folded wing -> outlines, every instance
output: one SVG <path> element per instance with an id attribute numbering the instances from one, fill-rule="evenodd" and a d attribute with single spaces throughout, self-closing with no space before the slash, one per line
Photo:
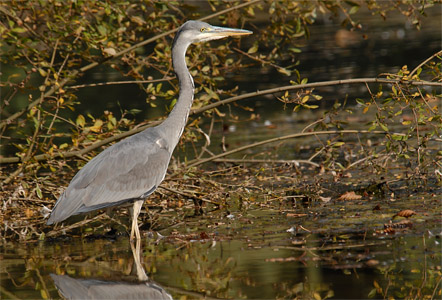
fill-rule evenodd
<path id="1" fill-rule="evenodd" d="M 149 135 L 143 132 L 121 141 L 103 151 L 84 166 L 74 177 L 66 190 L 60 197 L 56 203 L 47 224 L 59 222 L 70 216 L 124 203 L 131 200 L 146 197 L 156 189 L 165 176 L 171 155 L 165 140 L 151 130 Z"/>

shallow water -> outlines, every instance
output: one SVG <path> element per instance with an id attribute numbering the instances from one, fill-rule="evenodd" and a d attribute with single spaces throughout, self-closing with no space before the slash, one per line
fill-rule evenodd
<path id="1" fill-rule="evenodd" d="M 0 246 L 2 298 L 14 299 L 59 298 L 61 292 L 68 298 L 98 297 L 109 299 L 109 293 L 117 298 L 151 297 L 152 289 L 159 294 L 153 297 L 194 298 L 253 298 L 266 299 L 299 297 L 304 298 L 359 298 L 391 296 L 398 298 L 427 295 L 440 298 L 441 262 L 441 219 L 437 197 L 429 195 L 425 198 L 409 196 L 404 198 L 349 201 L 335 201 L 294 206 L 285 203 L 277 209 L 265 208 L 266 202 L 259 201 L 245 209 L 232 209 L 229 215 L 218 213 L 203 217 L 188 217 L 179 227 L 160 229 L 161 236 L 155 232 L 143 237 L 138 256 L 136 245 L 131 246 L 127 236 L 82 239 L 67 236 L 65 241 L 59 238 L 48 242 L 19 245 L 11 243 Z M 402 217 L 392 218 L 401 207 L 413 208 L 418 214 L 408 219 L 408 225 L 394 227 L 394 232 L 386 233 L 384 224 L 401 222 Z M 138 273 L 136 261 L 140 257 Z M 372 209 L 379 204 L 380 210 Z"/>

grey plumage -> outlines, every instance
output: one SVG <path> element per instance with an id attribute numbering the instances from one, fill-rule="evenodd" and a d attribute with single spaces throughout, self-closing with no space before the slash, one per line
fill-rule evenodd
<path id="1" fill-rule="evenodd" d="M 157 128 L 148 128 L 150 129 L 125 139 L 118 143 L 106 149 L 85 165 L 74 177 L 68 187 L 58 200 L 47 223 L 50 224 L 64 220 L 70 216 L 124 203 L 132 199 L 137 199 L 142 196 L 146 197 L 155 190 L 159 183 L 163 180 L 173 149 L 169 149 L 164 141 L 157 133 Z"/>
<path id="2" fill-rule="evenodd" d="M 63 297 L 70 300 L 79 299 L 157 299 L 172 300 L 173 298 L 162 287 L 155 283 L 150 281 L 142 282 L 133 282 L 133 283 L 121 281 L 109 281 L 93 279 L 77 279 L 64 275 L 60 275 L 50 274 L 57 288 Z"/>
<path id="3" fill-rule="evenodd" d="M 234 35 L 244 35 L 253 33 L 246 30 L 234 29 L 212 26 L 206 23 L 198 21 L 188 21 L 180 27 L 174 39 L 172 47 L 172 54 L 173 66 L 179 80 L 180 93 L 176 104 L 167 119 L 159 125 L 127 138 L 111 146 L 102 152 L 85 165 L 74 177 L 65 191 L 57 201 L 47 222 L 49 224 L 60 222 L 73 215 L 122 204 L 129 202 L 134 202 L 134 206 L 131 212 L 133 219 L 131 235 L 132 240 L 134 232 L 139 240 L 140 236 L 137 223 L 137 217 L 145 198 L 154 192 L 165 176 L 172 153 L 185 127 L 193 100 L 194 92 L 194 83 L 185 63 L 185 56 L 188 46 L 193 43 L 217 39 Z"/>

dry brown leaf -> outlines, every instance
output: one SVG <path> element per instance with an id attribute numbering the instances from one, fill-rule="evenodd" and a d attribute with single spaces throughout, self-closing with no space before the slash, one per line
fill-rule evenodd
<path id="1" fill-rule="evenodd" d="M 287 213 L 287 215 L 285 216 L 290 217 L 303 217 L 308 215 L 304 213 Z"/>
<path id="2" fill-rule="evenodd" d="M 26 207 L 25 214 L 27 218 L 31 218 L 34 214 L 34 213 L 31 209 L 27 208 Z"/>
<path id="3" fill-rule="evenodd" d="M 401 228 L 410 228 L 414 225 L 413 224 L 410 220 L 406 219 L 408 220 L 402 220 L 399 222 L 394 224 L 398 224 L 395 226 L 399 226 Z"/>
<path id="4" fill-rule="evenodd" d="M 397 216 L 408 218 L 418 213 L 415 212 L 415 211 L 407 209 L 408 210 L 403 210 L 397 213 L 397 214 L 393 216 L 393 218 Z"/>
<path id="5" fill-rule="evenodd" d="M 403 232 L 411 228 L 412 228 L 413 224 L 410 220 L 406 219 L 405 220 L 401 220 L 400 222 L 393 223 L 390 219 L 390 222 L 385 224 L 384 225 L 384 229 L 380 230 L 376 230 L 376 233 L 379 234 L 394 234 L 397 232 Z"/>
<path id="6" fill-rule="evenodd" d="M 389 227 L 385 228 L 383 231 L 383 233 L 388 234 L 394 234 L 395 232 L 395 230 L 393 228 Z"/>
<path id="7" fill-rule="evenodd" d="M 108 47 L 110 48 L 106 48 L 102 51 L 106 54 L 110 56 L 113 56 L 117 54 L 116 50 L 114 48 Z"/>
<path id="8" fill-rule="evenodd" d="M 341 195 L 338 199 L 339 200 L 346 200 L 348 201 L 353 200 L 357 200 L 362 198 L 362 196 L 361 195 L 357 195 L 354 191 L 350 191 Z"/>
<path id="9" fill-rule="evenodd" d="M 381 210 L 381 206 L 378 204 L 371 210 L 376 211 Z"/>
<path id="10" fill-rule="evenodd" d="M 328 202 L 333 198 L 329 197 L 323 197 L 319 196 L 319 199 L 324 202 Z"/>
<path id="11" fill-rule="evenodd" d="M 206 239 L 209 239 L 209 235 L 205 232 L 204 231 L 200 233 L 200 239 L 204 239 L 202 240 Z"/>
<path id="12" fill-rule="evenodd" d="M 365 262 L 367 266 L 372 267 L 373 267 L 379 264 L 379 261 L 374 259 L 370 259 Z"/>
<path id="13" fill-rule="evenodd" d="M 409 228 L 411 228 L 413 224 L 411 221 L 407 220 L 401 220 L 400 222 L 394 223 L 393 224 L 390 220 L 390 223 L 384 224 L 384 229 L 387 230 L 403 230 Z"/>

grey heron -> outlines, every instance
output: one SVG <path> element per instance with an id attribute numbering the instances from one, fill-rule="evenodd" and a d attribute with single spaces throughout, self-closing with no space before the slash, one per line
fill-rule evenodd
<path id="1" fill-rule="evenodd" d="M 193 79 L 187 68 L 185 57 L 187 49 L 191 44 L 228 37 L 252 34 L 252 31 L 213 26 L 201 21 L 187 21 L 178 30 L 172 44 L 172 61 L 175 72 L 178 78 L 180 91 L 177 102 L 167 118 L 158 126 L 149 128 L 139 133 L 122 140 L 106 149 L 91 160 L 74 176 L 69 185 L 56 202 L 47 222 L 48 225 L 60 222 L 71 216 L 113 206 L 133 204 L 129 209 L 132 219 L 130 239 L 133 240 L 134 236 L 139 240 L 140 236 L 137 219 L 144 201 L 148 196 L 154 192 L 165 176 L 171 156 L 184 130 L 193 101 L 194 95 L 194 84 Z"/>

